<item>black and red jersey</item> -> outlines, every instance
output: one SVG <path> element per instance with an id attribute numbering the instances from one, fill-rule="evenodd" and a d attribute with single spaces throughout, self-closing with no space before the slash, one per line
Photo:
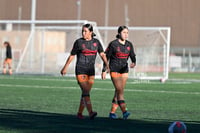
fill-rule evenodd
<path id="1" fill-rule="evenodd" d="M 95 38 L 92 38 L 92 40 L 88 41 L 82 38 L 76 40 L 71 51 L 71 55 L 77 55 L 77 60 L 76 65 L 79 66 L 85 66 L 85 67 L 89 66 L 90 67 L 94 66 L 97 53 L 99 53 L 104 52 L 101 44 L 99 40 Z"/>
<path id="2" fill-rule="evenodd" d="M 125 44 L 121 44 L 118 40 L 119 39 L 116 39 L 111 42 L 110 43 L 107 48 L 105 52 L 108 60 L 109 60 L 110 71 L 113 72 L 127 72 L 128 70 L 128 60 L 130 56 L 131 61 L 134 63 L 136 63 L 136 60 L 135 55 L 136 57 L 133 46 L 131 42 L 126 40 Z M 103 70 L 104 72 L 105 70 L 105 64 Z"/>
<path id="3" fill-rule="evenodd" d="M 12 53 L 11 46 L 7 45 L 9 46 L 6 46 L 6 58 L 12 59 Z"/>

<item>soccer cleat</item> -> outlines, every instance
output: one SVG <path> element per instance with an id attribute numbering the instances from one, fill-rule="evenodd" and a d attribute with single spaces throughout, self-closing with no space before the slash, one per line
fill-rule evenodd
<path id="1" fill-rule="evenodd" d="M 92 121 L 97 115 L 97 112 L 91 112 L 89 116 Z"/>
<path id="2" fill-rule="evenodd" d="M 117 119 L 118 118 L 116 114 L 114 113 L 110 113 L 109 116 L 110 119 Z"/>
<path id="3" fill-rule="evenodd" d="M 77 118 L 80 119 L 84 119 L 84 115 L 83 117 L 82 113 L 77 113 Z"/>
<path id="4" fill-rule="evenodd" d="M 126 111 L 126 112 L 123 113 L 123 118 L 124 120 L 128 118 L 130 114 L 130 113 Z"/>

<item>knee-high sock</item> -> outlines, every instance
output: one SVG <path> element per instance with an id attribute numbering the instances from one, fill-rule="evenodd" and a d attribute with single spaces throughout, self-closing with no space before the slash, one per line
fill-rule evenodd
<path id="1" fill-rule="evenodd" d="M 89 114 L 92 113 L 92 106 L 90 98 L 90 95 L 85 95 L 84 94 L 83 99 L 85 103 L 85 105 L 87 109 Z"/>
<path id="2" fill-rule="evenodd" d="M 6 74 L 6 68 L 7 67 L 3 66 L 3 74 Z"/>
<path id="3" fill-rule="evenodd" d="M 119 105 L 117 103 L 113 98 L 111 110 L 111 113 L 115 113 Z"/>
<path id="4" fill-rule="evenodd" d="M 12 69 L 13 68 L 9 67 L 9 74 L 12 75 Z"/>
<path id="5" fill-rule="evenodd" d="M 78 113 L 82 114 L 85 107 L 85 101 L 84 103 L 83 97 L 81 97 L 80 101 L 79 110 L 78 108 Z"/>
<path id="6" fill-rule="evenodd" d="M 123 100 L 119 100 L 118 103 L 122 112 L 126 112 L 127 111 L 125 101 Z"/>

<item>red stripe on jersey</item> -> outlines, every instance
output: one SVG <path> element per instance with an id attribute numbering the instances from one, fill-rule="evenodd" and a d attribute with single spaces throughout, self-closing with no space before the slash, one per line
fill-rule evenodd
<path id="1" fill-rule="evenodd" d="M 116 53 L 116 57 L 119 58 L 128 58 L 129 54 L 122 53 L 118 52 L 120 53 Z"/>
<path id="2" fill-rule="evenodd" d="M 87 50 L 84 50 L 81 52 L 85 55 L 96 55 L 97 51 L 97 50 L 94 51 L 86 49 Z"/>

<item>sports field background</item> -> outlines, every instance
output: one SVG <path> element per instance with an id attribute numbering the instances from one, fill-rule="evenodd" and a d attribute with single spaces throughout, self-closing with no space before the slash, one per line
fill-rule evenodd
<path id="1" fill-rule="evenodd" d="M 51 133 L 55 132 L 62 133 L 62 132 L 69 133 L 119 133 L 123 132 L 130 133 L 167 133 L 168 126 L 172 122 L 178 120 L 185 122 L 188 129 L 188 133 L 200 133 L 200 73 L 170 73 L 169 78 L 166 83 L 160 83 L 159 81 L 137 80 L 129 79 L 126 86 L 125 92 L 125 96 L 128 109 L 131 114 L 128 120 L 111 120 L 107 117 L 110 110 L 111 102 L 113 95 L 114 89 L 110 79 L 104 80 L 96 79 L 91 94 L 93 109 L 99 113 L 95 120 L 89 120 L 86 109 L 84 112 L 86 119 L 82 120 L 78 120 L 76 117 L 81 92 L 74 77 L 70 77 L 33 75 L 14 75 L 10 76 L 6 75 L 0 75 L 0 133 Z M 122 117 L 120 110 L 118 108 L 117 116 Z"/>

